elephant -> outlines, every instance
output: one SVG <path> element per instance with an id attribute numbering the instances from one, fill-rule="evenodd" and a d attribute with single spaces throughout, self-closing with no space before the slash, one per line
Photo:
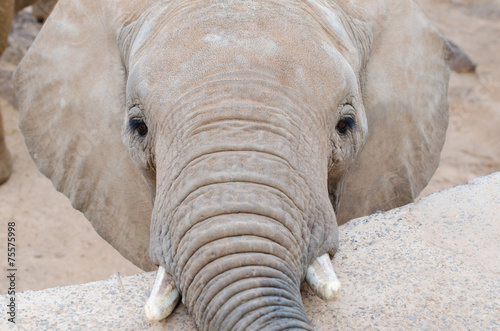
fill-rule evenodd
<path id="1" fill-rule="evenodd" d="M 340 286 L 330 261 L 338 249 L 338 225 L 360 216 L 406 204 L 414 200 L 436 171 L 448 124 L 449 45 L 412 0 L 305 0 L 301 1 L 263 0 L 134 1 L 128 0 L 60 0 L 15 73 L 21 130 L 31 155 L 41 172 L 87 217 L 97 232 L 125 257 L 144 270 L 158 270 L 156 282 L 144 310 L 150 320 L 164 319 L 181 299 L 200 330 L 251 330 L 314 329 L 301 300 L 300 285 L 306 280 L 317 295 L 328 300 L 338 299 Z"/>
<path id="2" fill-rule="evenodd" d="M 43 23 L 51 13 L 57 2 L 57 0 L 38 0 L 37 2 L 33 4 L 32 11 L 33 16 L 39 21 L 37 22 Z"/>
<path id="3" fill-rule="evenodd" d="M 36 18 L 42 21 L 46 19 L 57 2 L 57 0 L 0 0 L 0 54 L 4 51 L 7 45 L 7 41 L 13 17 L 16 13 L 29 6 L 33 6 L 33 13 Z"/>
<path id="4" fill-rule="evenodd" d="M 453 55 L 450 60 L 450 69 L 458 73 L 475 72 L 476 68 L 476 63 L 470 59 L 470 57 L 456 44 L 452 40 L 447 39 L 448 42 L 453 52 Z"/>
<path id="5" fill-rule="evenodd" d="M 3 120 L 0 112 L 0 185 L 7 181 L 11 174 L 12 170 L 12 163 L 10 154 L 8 150 L 5 142 L 5 138 L 3 126 Z"/>
<path id="6" fill-rule="evenodd" d="M 7 46 L 7 42 L 12 20 L 15 14 L 16 13 L 26 7 L 31 5 L 37 1 L 35 0 L 0 0 L 0 54 L 1 56 Z M 0 184 L 6 182 L 12 173 L 12 160 L 6 145 L 4 132 L 2 115 L 0 109 Z M 46 18 L 50 12 L 50 8 L 55 7 L 56 0 L 40 0 L 34 5 L 44 9 L 44 12 L 39 14 L 40 18 L 38 19 Z"/>

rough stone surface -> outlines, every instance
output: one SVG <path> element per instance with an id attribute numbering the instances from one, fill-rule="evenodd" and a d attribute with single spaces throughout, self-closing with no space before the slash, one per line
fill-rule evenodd
<path id="1" fill-rule="evenodd" d="M 306 284 L 302 289 L 304 303 L 309 315 L 317 330 L 378 329 L 399 329 L 500 330 L 500 173 L 496 173 L 430 196 L 415 203 L 384 213 L 379 213 L 352 221 L 341 228 L 341 248 L 334 260 L 334 267 L 343 286 L 340 301 L 326 303 L 316 298 Z M 5 316 L 0 321 L 0 329 L 41 330 L 71 329 L 168 330 L 192 330 L 194 326 L 184 306 L 180 305 L 168 319 L 158 323 L 150 323 L 145 320 L 143 306 L 153 285 L 155 273 L 147 273 L 119 278 L 116 274 L 104 281 L 73 286 L 53 288 L 41 291 L 29 291 L 18 293 L 16 299 L 18 306 L 16 326 L 8 322 Z M 0 296 L 0 305 L 5 308 L 9 297 Z"/>

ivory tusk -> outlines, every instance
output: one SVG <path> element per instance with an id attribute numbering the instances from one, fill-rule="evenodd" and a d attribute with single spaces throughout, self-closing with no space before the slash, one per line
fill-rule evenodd
<path id="1" fill-rule="evenodd" d="M 334 301 L 338 300 L 341 288 L 341 284 L 334 271 L 330 258 L 328 254 L 324 254 L 316 259 L 307 270 L 306 280 L 317 296 L 324 300 L 330 301 Z"/>
<path id="2" fill-rule="evenodd" d="M 160 266 L 158 270 L 156 280 L 150 296 L 145 306 L 146 317 L 151 321 L 159 321 L 169 316 L 176 306 L 180 298 L 180 294 L 176 287 L 172 276 L 167 273 L 164 267 Z"/>

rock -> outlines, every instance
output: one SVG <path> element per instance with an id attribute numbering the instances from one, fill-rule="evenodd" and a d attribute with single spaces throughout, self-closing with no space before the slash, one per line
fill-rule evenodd
<path id="1" fill-rule="evenodd" d="M 353 220 L 340 228 L 341 247 L 334 259 L 334 267 L 343 286 L 340 299 L 336 302 L 324 302 L 317 298 L 306 285 L 302 286 L 303 300 L 310 318 L 317 330 L 378 329 L 410 329 L 491 330 L 500 328 L 500 187 L 500 172 L 474 180 L 468 184 L 430 195 L 416 203 L 389 211 Z M 16 326 L 8 322 L 6 318 L 0 319 L 0 329 L 75 329 L 194 330 L 194 324 L 181 304 L 168 319 L 157 323 L 146 322 L 143 308 L 153 285 L 155 276 L 153 272 L 120 278 L 116 275 L 104 281 L 78 285 L 17 293 L 16 300 L 18 304 Z M 0 305 L 5 307 L 10 297 L 3 294 L 0 298 Z"/>
<path id="2" fill-rule="evenodd" d="M 500 328 L 500 216 L 500 172 L 474 180 L 469 184 L 433 194 L 415 203 L 400 208 L 351 221 L 340 229 L 341 247 L 334 260 L 334 267 L 343 287 L 339 302 L 323 303 L 306 290 L 304 302 L 311 318 L 320 330 L 375 329 L 415 329 L 484 330 Z"/>

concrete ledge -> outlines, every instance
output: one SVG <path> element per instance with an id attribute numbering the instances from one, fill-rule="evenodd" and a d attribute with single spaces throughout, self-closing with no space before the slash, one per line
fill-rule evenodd
<path id="1" fill-rule="evenodd" d="M 334 260 L 334 266 L 343 287 L 340 301 L 327 303 L 317 299 L 305 284 L 302 288 L 303 299 L 310 318 L 318 330 L 375 329 L 407 329 L 500 330 L 500 172 L 475 180 L 471 183 L 434 194 L 418 202 L 384 213 L 379 213 L 352 221 L 341 228 L 341 248 Z M 195 327 L 184 306 L 180 305 L 167 320 L 157 323 L 150 323 L 145 320 L 143 306 L 153 285 L 155 273 L 146 273 L 122 278 L 115 275 L 104 281 L 79 285 L 18 293 L 16 297 L 17 307 L 16 326 L 8 322 L 6 312 L 0 319 L 0 329 L 43 330 L 67 329 L 132 330 L 191 330 Z M 4 310 L 10 297 L 2 295 L 0 303 Z"/>

